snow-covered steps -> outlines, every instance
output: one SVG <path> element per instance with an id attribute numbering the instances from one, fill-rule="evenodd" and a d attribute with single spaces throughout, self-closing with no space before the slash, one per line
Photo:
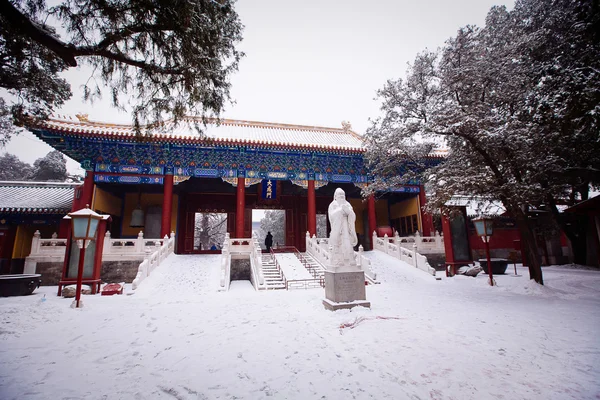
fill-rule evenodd
<path id="1" fill-rule="evenodd" d="M 263 274 L 265 281 L 265 286 L 267 290 L 286 289 L 285 281 L 283 276 L 280 271 L 275 264 L 274 260 L 270 254 L 262 254 L 262 268 Z"/>
<path id="2" fill-rule="evenodd" d="M 315 259 L 311 255 L 307 253 L 300 253 L 301 259 L 305 267 L 311 274 L 315 279 L 324 279 L 325 268 Z"/>

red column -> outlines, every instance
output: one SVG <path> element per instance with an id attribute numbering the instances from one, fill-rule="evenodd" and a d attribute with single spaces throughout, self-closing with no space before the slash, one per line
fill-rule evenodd
<path id="1" fill-rule="evenodd" d="M 87 204 L 91 210 L 93 205 L 92 205 L 94 182 L 94 171 L 88 170 L 84 173 L 86 174 L 84 180 L 83 187 L 81 192 L 81 196 L 78 203 L 77 202 L 77 207 L 74 211 L 84 208 Z"/>
<path id="2" fill-rule="evenodd" d="M 245 201 L 245 177 L 238 177 L 237 189 L 236 212 L 236 225 L 235 238 L 243 238 L 244 234 L 244 223 Z"/>
<path id="3" fill-rule="evenodd" d="M 96 248 L 94 258 L 93 274 L 92 279 L 97 280 L 101 279 L 100 275 L 102 268 L 102 260 L 104 240 L 106 232 L 107 224 L 107 220 L 101 220 L 98 225 L 96 237 Z M 99 287 L 99 283 L 92 285 L 92 294 L 94 294 L 98 291 Z"/>
<path id="4" fill-rule="evenodd" d="M 164 191 L 162 209 L 161 232 L 161 238 L 164 238 L 165 235 L 169 236 L 171 228 L 172 201 L 173 191 L 173 174 L 168 174 L 164 176 L 164 186 L 163 184 Z"/>
<path id="5" fill-rule="evenodd" d="M 316 234 L 316 203 L 315 188 L 315 184 L 314 180 L 308 180 L 308 219 L 307 223 L 308 227 L 308 231 L 311 237 Z M 305 233 L 304 234 L 300 237 L 304 237 Z"/>
<path id="6" fill-rule="evenodd" d="M 373 234 L 373 233 L 376 229 L 377 223 L 376 219 L 375 202 L 374 195 L 372 195 L 368 197 L 368 208 L 369 238 L 371 238 Z"/>
<path id="7" fill-rule="evenodd" d="M 59 224 L 58 238 L 69 238 L 69 236 L 71 224 L 70 220 L 62 219 L 61 220 Z M 71 211 L 75 211 L 77 210 L 73 210 Z"/>
<path id="8" fill-rule="evenodd" d="M 446 262 L 445 267 L 446 269 L 451 265 L 451 271 L 450 276 L 456 275 L 456 268 L 452 243 L 452 234 L 450 225 L 450 221 L 448 217 L 442 213 L 442 217 L 441 218 L 443 235 L 444 239 L 445 255 Z M 449 276 L 448 270 L 446 270 L 446 276 Z"/>
<path id="9" fill-rule="evenodd" d="M 422 236 L 433 236 L 435 232 L 434 233 L 433 219 L 431 215 L 424 212 L 423 209 L 426 204 L 426 199 L 424 187 L 421 184 L 420 188 L 418 200 L 419 200 L 420 212 L 422 228 Z"/>

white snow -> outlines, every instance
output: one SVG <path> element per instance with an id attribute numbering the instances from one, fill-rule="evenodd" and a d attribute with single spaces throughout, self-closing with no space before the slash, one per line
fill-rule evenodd
<path id="1" fill-rule="evenodd" d="M 218 292 L 219 256 L 171 256 L 131 295 L 112 296 L 86 295 L 84 309 L 70 309 L 71 300 L 56 297 L 56 287 L 39 287 L 32 296 L 0 298 L 0 399 L 15 399 L 363 399 L 597 399 L 600 395 L 600 277 L 599 271 L 559 267 L 544 267 L 545 287 L 529 281 L 527 269 L 520 266 L 516 277 L 512 265 L 506 275 L 496 276 L 497 287 L 486 285 L 487 276 L 445 278 L 439 281 L 384 254 L 367 252 L 382 284 L 366 287 L 371 309 L 357 308 L 332 312 L 323 308 L 324 289 L 255 292 L 248 282 L 234 281 L 229 292 Z"/>

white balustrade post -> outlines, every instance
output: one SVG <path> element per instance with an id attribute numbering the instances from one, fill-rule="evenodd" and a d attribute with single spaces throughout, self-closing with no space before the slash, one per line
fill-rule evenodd
<path id="1" fill-rule="evenodd" d="M 136 253 L 144 253 L 144 238 L 143 231 L 140 231 L 138 235 L 137 242 L 136 240 L 135 247 Z"/>
<path id="2" fill-rule="evenodd" d="M 420 232 L 417 230 L 415 233 L 415 245 L 417 246 L 417 250 L 420 250 L 422 241 Z"/>
<path id="3" fill-rule="evenodd" d="M 307 231 L 305 237 L 305 243 L 306 250 L 307 252 L 310 247 L 310 245 L 311 237 L 309 231 Z"/>
<path id="4" fill-rule="evenodd" d="M 154 251 L 157 251 L 159 254 L 159 260 L 162 261 L 162 256 L 161 258 L 162 253 L 161 251 L 162 247 L 161 242 L 158 240 L 154 242 Z"/>
<path id="5" fill-rule="evenodd" d="M 359 245 L 358 250 L 358 266 L 362 268 L 362 259 L 364 251 L 364 249 L 362 245 Z"/>
<path id="6" fill-rule="evenodd" d="M 31 254 L 36 254 L 40 252 L 40 241 L 41 233 L 38 231 L 40 230 L 36 230 L 33 236 L 32 241 L 31 250 Z"/>
<path id="7" fill-rule="evenodd" d="M 106 254 L 111 253 L 112 249 L 111 242 L 111 235 L 110 231 L 107 230 L 105 234 L 103 246 L 103 254 Z"/>
<path id="8" fill-rule="evenodd" d="M 372 248 L 375 249 L 376 249 L 377 239 L 377 235 L 376 231 L 373 231 L 372 236 Z"/>
<path id="9" fill-rule="evenodd" d="M 386 234 L 384 234 L 384 251 L 387 255 L 389 253 L 388 246 L 389 242 L 388 235 Z"/>
<path id="10" fill-rule="evenodd" d="M 414 264 L 415 268 L 418 268 L 417 253 L 417 243 L 413 244 L 413 256 Z"/>

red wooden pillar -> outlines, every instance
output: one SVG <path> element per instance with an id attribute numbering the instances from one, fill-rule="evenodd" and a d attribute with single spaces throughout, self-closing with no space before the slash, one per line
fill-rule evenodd
<path id="1" fill-rule="evenodd" d="M 85 176 L 82 190 L 81 191 L 81 196 L 74 212 L 87 206 L 91 209 L 93 209 L 92 205 L 94 182 L 94 171 L 90 170 L 85 170 Z"/>
<path id="2" fill-rule="evenodd" d="M 236 225 L 235 238 L 244 238 L 244 222 L 245 200 L 245 177 L 238 177 L 237 188 L 236 211 Z"/>
<path id="3" fill-rule="evenodd" d="M 421 185 L 420 188 L 418 200 L 419 202 L 419 207 L 421 220 L 422 236 L 433 236 L 435 232 L 434 233 L 433 219 L 431 215 L 423 211 L 423 209 L 426 204 L 426 198 L 425 191 L 423 185 Z"/>
<path id="4" fill-rule="evenodd" d="M 370 239 L 372 237 L 373 233 L 376 229 L 377 224 L 376 217 L 375 204 L 375 200 L 374 195 L 372 195 L 368 197 L 368 219 L 369 231 L 369 235 Z"/>
<path id="5" fill-rule="evenodd" d="M 162 209 L 161 232 L 161 238 L 164 238 L 165 235 L 169 236 L 171 228 L 172 201 L 173 195 L 173 176 L 171 172 L 171 174 L 167 173 L 164 177 L 164 181 L 163 188 L 164 191 Z"/>
<path id="6" fill-rule="evenodd" d="M 70 220 L 61 219 L 60 223 L 59 224 L 58 238 L 69 238 L 70 234 L 70 229 L 71 225 Z M 71 211 L 75 211 L 77 210 L 73 210 Z"/>
<path id="7" fill-rule="evenodd" d="M 311 237 L 316 234 L 316 203 L 315 188 L 315 184 L 314 180 L 308 180 L 308 221 L 307 226 L 308 224 L 308 231 Z M 301 237 L 305 237 L 302 234 Z"/>
<path id="8" fill-rule="evenodd" d="M 94 261 L 93 274 L 92 279 L 98 281 L 101 279 L 102 261 L 104 240 L 107 228 L 107 223 L 110 219 L 110 216 L 109 219 L 102 219 L 99 223 L 97 228 L 96 239 L 96 250 L 94 256 Z M 99 288 L 99 283 L 98 285 L 94 284 L 92 287 L 92 294 L 95 294 Z"/>

